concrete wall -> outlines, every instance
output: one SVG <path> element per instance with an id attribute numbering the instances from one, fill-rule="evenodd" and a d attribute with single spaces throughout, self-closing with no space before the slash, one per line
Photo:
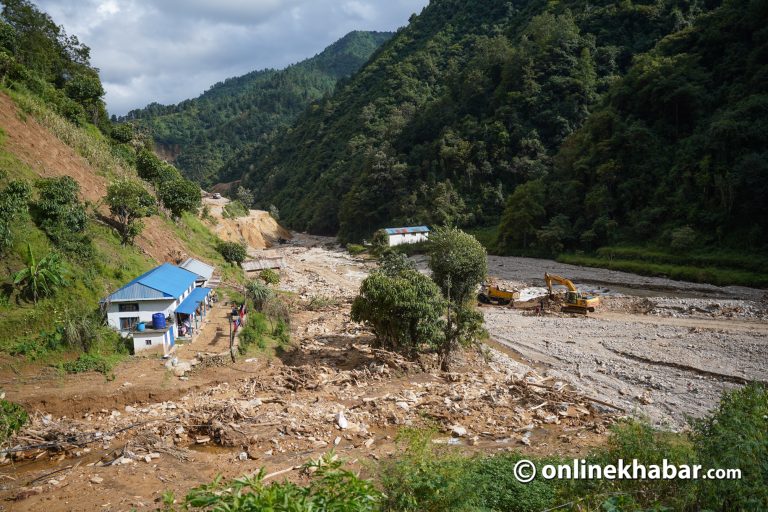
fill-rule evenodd
<path id="1" fill-rule="evenodd" d="M 426 241 L 428 240 L 428 233 L 408 233 L 402 234 L 389 235 L 389 245 L 390 247 L 403 244 L 416 243 Z"/>
<path id="2" fill-rule="evenodd" d="M 165 332 L 160 332 L 134 333 L 133 338 L 133 343 L 134 353 L 160 346 L 164 346 L 164 353 L 168 353 L 170 349 L 170 335 L 169 330 Z"/>

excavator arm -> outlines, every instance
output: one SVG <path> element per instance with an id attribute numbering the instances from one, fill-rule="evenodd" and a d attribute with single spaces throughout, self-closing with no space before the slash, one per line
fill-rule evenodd
<path id="1" fill-rule="evenodd" d="M 553 291 L 552 286 L 553 283 L 560 284 L 566 287 L 570 292 L 574 292 L 578 291 L 572 281 L 563 277 L 556 275 L 552 275 L 545 272 L 545 280 L 550 296 L 553 295 Z"/>

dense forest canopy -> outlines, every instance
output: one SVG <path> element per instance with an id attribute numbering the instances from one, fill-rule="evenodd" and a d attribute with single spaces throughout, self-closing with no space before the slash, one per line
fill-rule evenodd
<path id="1" fill-rule="evenodd" d="M 337 82 L 358 70 L 381 44 L 393 35 L 387 32 L 368 32 L 356 31 L 350 33 L 315 56 L 281 70 L 268 69 L 253 72 L 217 83 L 199 97 L 173 105 L 165 106 L 155 103 L 129 113 L 119 121 L 131 121 L 148 130 L 162 150 L 174 158 L 176 164 L 186 176 L 196 180 L 205 186 L 221 181 L 229 181 L 240 177 L 236 174 L 218 175 L 223 163 L 233 153 L 252 143 L 262 140 L 277 128 L 287 126 L 312 102 L 332 92 Z"/>
<path id="2" fill-rule="evenodd" d="M 73 35 L 69 35 L 45 13 L 40 11 L 31 3 L 25 0 L 3 0 L 0 21 L 0 76 L 5 80 L 21 84 L 43 99 L 60 114 L 76 124 L 92 123 L 105 131 L 109 131 L 109 122 L 102 98 L 104 93 L 97 70 L 90 65 L 90 49 Z"/>
<path id="3" fill-rule="evenodd" d="M 569 249 L 593 249 L 606 243 L 633 242 L 666 244 L 692 238 L 699 243 L 762 249 L 766 215 L 756 211 L 766 179 L 760 152 L 768 132 L 761 125 L 761 93 L 765 83 L 765 2 L 742 0 L 725 2 L 680 0 L 597 2 L 492 1 L 473 4 L 452 0 L 434 0 L 332 95 L 316 102 L 289 128 L 255 143 L 224 164 L 224 176 L 241 176 L 263 205 L 276 204 L 290 227 L 359 241 L 387 224 L 447 224 L 465 227 L 500 225 L 497 251 L 547 254 Z"/>

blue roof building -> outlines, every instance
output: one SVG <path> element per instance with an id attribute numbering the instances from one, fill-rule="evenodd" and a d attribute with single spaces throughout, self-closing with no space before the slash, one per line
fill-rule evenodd
<path id="1" fill-rule="evenodd" d="M 415 226 L 411 227 L 389 228 L 384 228 L 383 231 L 387 237 L 389 246 L 394 246 L 404 244 L 423 242 L 427 241 L 430 229 L 426 226 Z"/>
<path id="2" fill-rule="evenodd" d="M 130 281 L 101 301 L 105 306 L 108 324 L 124 336 L 132 338 L 135 352 L 156 346 L 163 345 L 165 354 L 169 353 L 180 333 L 184 335 L 191 335 L 194 326 L 198 325 L 199 317 L 206 309 L 208 288 L 196 288 L 196 282 L 201 278 L 198 274 L 168 263 L 164 263 Z"/>

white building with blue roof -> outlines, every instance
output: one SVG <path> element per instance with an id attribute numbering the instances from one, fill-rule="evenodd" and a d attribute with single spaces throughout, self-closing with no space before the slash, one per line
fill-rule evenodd
<path id="1" fill-rule="evenodd" d="M 423 242 L 428 240 L 429 230 L 428 226 L 414 226 L 412 227 L 390 228 L 386 228 L 383 230 L 386 235 L 388 240 L 388 244 L 390 247 L 403 244 Z"/>
<path id="2" fill-rule="evenodd" d="M 122 336 L 133 338 L 134 353 L 162 345 L 165 354 L 169 354 L 179 336 L 179 324 L 187 318 L 192 318 L 200 309 L 210 291 L 208 288 L 196 288 L 197 274 L 168 263 L 165 263 L 134 279 L 101 301 L 105 306 L 108 325 L 120 332 Z"/>

